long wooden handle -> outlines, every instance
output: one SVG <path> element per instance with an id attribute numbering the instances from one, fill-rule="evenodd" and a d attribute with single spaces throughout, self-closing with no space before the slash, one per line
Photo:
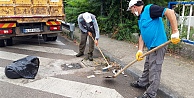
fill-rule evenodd
<path id="1" fill-rule="evenodd" d="M 164 43 L 157 47 L 156 47 L 142 55 L 141 58 L 142 58 L 151 53 L 169 44 L 170 43 L 172 42 L 170 41 L 168 41 Z M 131 62 L 117 73 L 113 76 L 115 78 L 116 77 L 126 69 L 133 64 L 138 61 L 136 58 L 135 60 Z"/>
<path id="2" fill-rule="evenodd" d="M 107 60 L 99 47 L 97 45 L 97 47 L 102 55 L 104 59 L 108 65 L 109 67 L 109 64 Z M 91 37 L 93 40 L 95 42 L 94 38 L 91 36 Z"/>

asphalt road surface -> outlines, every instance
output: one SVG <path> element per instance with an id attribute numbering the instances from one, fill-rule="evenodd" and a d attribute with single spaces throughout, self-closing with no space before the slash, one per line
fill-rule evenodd
<path id="1" fill-rule="evenodd" d="M 51 42 L 44 42 L 41 37 L 35 37 L 31 39 L 27 38 L 20 39 L 14 39 L 14 45 L 12 46 L 1 47 L 0 50 L 0 97 L 3 98 L 134 98 L 139 95 L 140 95 L 145 91 L 139 89 L 133 88 L 129 86 L 130 82 L 134 81 L 134 78 L 129 75 L 125 73 L 120 74 L 119 76 L 113 79 L 111 77 L 110 79 L 104 78 L 105 76 L 114 75 L 113 72 L 114 70 L 112 69 L 106 72 L 101 71 L 107 65 L 100 53 L 96 49 L 94 52 L 94 61 L 90 61 L 83 59 L 86 55 L 82 57 L 74 57 L 78 52 L 78 44 L 60 36 L 57 41 Z M 30 55 L 37 56 L 40 61 L 40 65 L 38 73 L 34 79 L 26 79 L 22 78 L 18 79 L 9 79 L 5 76 L 4 71 L 6 66 L 10 64 L 14 61 L 25 57 Z M 120 64 L 111 63 L 117 66 L 116 70 L 119 70 L 118 65 Z M 86 54 L 88 50 L 88 47 L 86 47 Z M 157 98 L 162 98 L 159 94 Z"/>

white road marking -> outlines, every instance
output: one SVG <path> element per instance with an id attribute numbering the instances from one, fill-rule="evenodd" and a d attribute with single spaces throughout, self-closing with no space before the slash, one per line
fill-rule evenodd
<path id="1" fill-rule="evenodd" d="M 57 41 L 45 42 L 45 43 L 58 45 L 66 45 L 60 41 L 56 40 Z"/>
<path id="2" fill-rule="evenodd" d="M 72 81 L 62 79 L 51 77 L 41 78 L 43 79 L 33 81 L 32 78 L 30 83 L 29 81 L 31 80 L 29 79 L 9 79 L 3 75 L 3 70 L 5 69 L 0 67 L 0 81 L 2 81 L 10 83 L 21 86 L 30 88 L 47 92 L 60 95 L 67 97 L 76 98 L 124 98 L 123 96 L 119 94 L 116 90 L 104 87 L 94 85 L 83 83 Z M 24 81 L 26 80 L 26 82 Z"/>
<path id="3" fill-rule="evenodd" d="M 51 53 L 58 54 L 70 55 L 74 55 L 78 54 L 74 51 L 69 49 L 63 49 L 50 47 L 40 46 L 30 45 L 26 45 L 22 44 L 17 46 L 12 46 L 8 48 L 13 48 L 22 49 L 34 51 L 43 52 Z"/>
<path id="4" fill-rule="evenodd" d="M 61 67 L 61 65 L 66 64 L 70 64 L 76 62 L 74 63 L 80 62 L 82 58 L 78 58 L 70 60 L 54 59 L 46 58 L 42 57 L 38 57 L 40 61 L 39 75 L 42 76 L 51 76 L 59 74 L 66 74 L 67 72 L 68 71 L 63 71 Z M 15 53 L 7 52 L 0 51 L 0 59 L 4 59 L 8 60 L 15 61 L 17 60 L 25 57 L 29 55 L 19 54 Z"/>
<path id="5" fill-rule="evenodd" d="M 99 86 L 88 84 L 72 81 L 66 80 L 50 77 L 46 78 L 45 78 L 38 81 L 32 82 L 24 85 L 27 87 L 44 91 L 57 94 L 64 96 L 70 97 L 73 98 L 123 98 L 116 90 Z"/>
<path id="6" fill-rule="evenodd" d="M 6 82 L 9 83 L 16 85 L 30 88 L 43 91 L 50 93 L 61 95 L 66 97 L 77 98 L 124 98 L 123 96 L 119 94 L 116 90 L 104 87 L 89 84 L 72 81 L 57 78 L 51 77 L 49 76 L 53 76 L 59 74 L 72 74 L 72 72 L 64 71 L 61 69 L 61 65 L 81 61 L 82 58 L 77 58 L 70 61 L 70 60 L 67 61 L 59 59 L 53 59 L 41 57 L 38 57 L 40 61 L 40 65 L 38 73 L 36 77 L 36 79 L 10 79 L 6 77 L 4 72 L 6 68 L 0 67 L 0 81 Z M 14 48 L 30 50 L 35 51 L 39 51 L 43 52 L 60 54 L 71 55 L 76 53 L 71 51 L 67 51 L 64 49 L 53 48 L 47 47 L 29 45 L 18 46 L 13 46 Z M 27 55 L 14 53 L 10 52 L 0 51 L 0 59 L 4 59 L 14 61 L 25 57 L 29 55 Z"/>
<path id="7" fill-rule="evenodd" d="M 31 42 L 38 42 L 36 43 L 42 42 L 44 40 L 41 38 L 36 38 L 38 39 L 30 38 L 27 40 L 24 41 Z M 59 40 L 57 40 L 55 41 L 43 42 L 45 43 L 59 45 L 66 45 Z M 20 40 L 22 39 L 17 39 Z M 40 43 L 40 44 L 41 44 L 42 43 Z"/>

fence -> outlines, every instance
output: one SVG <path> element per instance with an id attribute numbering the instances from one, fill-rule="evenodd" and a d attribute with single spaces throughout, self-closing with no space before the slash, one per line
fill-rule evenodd
<path id="1" fill-rule="evenodd" d="M 194 2 L 190 1 L 191 2 L 182 1 L 178 1 L 180 2 L 169 2 L 168 5 L 169 8 L 174 9 L 177 7 L 179 7 L 179 13 L 178 11 L 179 16 L 178 19 L 178 23 L 180 27 L 180 33 L 184 39 L 191 41 L 194 41 L 194 15 L 193 17 L 194 13 L 193 6 L 194 6 Z"/>

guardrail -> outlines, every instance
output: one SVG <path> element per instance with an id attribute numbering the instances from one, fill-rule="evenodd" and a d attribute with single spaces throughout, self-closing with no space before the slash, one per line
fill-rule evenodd
<path id="1" fill-rule="evenodd" d="M 182 41 L 183 42 L 194 45 L 194 41 L 192 41 L 185 39 L 181 39 Z"/>
<path id="2" fill-rule="evenodd" d="M 56 20 L 59 21 L 60 21 L 62 25 L 63 28 L 69 31 L 70 31 L 69 34 L 70 37 L 73 41 L 74 37 L 75 25 L 75 23 L 68 23 L 64 21 L 60 20 Z"/>
<path id="3" fill-rule="evenodd" d="M 193 4 L 194 4 L 193 0 L 188 1 L 190 0 L 186 1 L 173 1 L 168 3 L 168 8 L 175 10 L 178 9 L 180 10 L 177 10 L 180 15 L 176 14 L 178 15 L 178 18 L 177 19 L 180 26 L 180 35 L 183 31 L 184 32 L 186 33 L 185 38 L 186 39 L 188 39 L 184 41 L 190 44 L 193 44 L 193 40 L 194 42 L 193 38 L 194 32 L 193 34 L 194 21 L 193 23 L 194 16 L 192 15 L 193 13 Z M 187 14 L 186 12 L 187 9 Z M 181 11 L 180 9 L 181 7 Z M 169 22 L 168 23 L 169 25 Z"/>

